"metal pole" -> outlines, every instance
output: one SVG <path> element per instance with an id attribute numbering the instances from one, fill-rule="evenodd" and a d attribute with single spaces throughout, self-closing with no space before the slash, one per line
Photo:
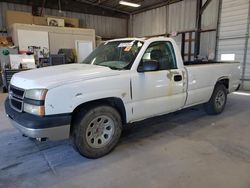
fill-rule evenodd
<path id="1" fill-rule="evenodd" d="M 221 16 L 222 4 L 222 0 L 219 0 L 218 14 L 217 23 L 216 39 L 215 52 L 215 61 L 216 59 L 219 60 L 217 59 L 218 53 L 219 38 L 219 34 L 220 30 L 219 28 L 220 26 Z"/>
<path id="2" fill-rule="evenodd" d="M 197 58 L 200 52 L 200 38 L 201 22 L 202 15 L 201 12 L 202 4 L 202 0 L 197 0 L 197 6 L 196 15 L 197 19 L 196 20 L 196 25 L 195 40 L 195 46 L 194 57 Z"/>
<path id="3" fill-rule="evenodd" d="M 249 36 L 250 18 L 250 0 L 249 0 L 248 13 L 248 18 L 247 27 L 246 34 L 245 45 L 244 56 L 242 68 L 242 78 L 241 76 L 242 86 L 244 83 L 244 81 L 246 69 L 247 58 L 248 46 Z"/>

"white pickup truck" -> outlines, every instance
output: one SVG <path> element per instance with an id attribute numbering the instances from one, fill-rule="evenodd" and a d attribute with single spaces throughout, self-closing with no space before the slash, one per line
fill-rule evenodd
<path id="1" fill-rule="evenodd" d="M 130 123 L 172 112 L 192 106 L 204 103 L 205 109 L 209 114 L 220 114 L 224 109 L 227 99 L 227 94 L 236 90 L 240 84 L 240 64 L 233 62 L 188 62 L 189 65 L 184 66 L 180 52 L 174 40 L 164 37 L 155 38 L 126 38 L 107 41 L 96 49 L 80 64 L 63 65 L 27 71 L 15 74 L 12 79 L 9 90 L 9 95 L 5 103 L 6 113 L 13 125 L 25 135 L 32 138 L 57 140 L 72 137 L 73 144 L 80 154 L 89 158 L 98 158 L 110 152 L 117 145 L 124 124 Z"/>

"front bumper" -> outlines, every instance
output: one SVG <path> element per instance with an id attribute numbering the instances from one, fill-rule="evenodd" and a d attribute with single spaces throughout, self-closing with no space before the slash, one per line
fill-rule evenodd
<path id="1" fill-rule="evenodd" d="M 9 99 L 6 99 L 5 104 L 5 109 L 6 113 L 10 120 L 13 126 L 15 127 L 21 132 L 25 135 L 32 138 L 46 138 L 52 140 L 59 140 L 69 138 L 70 130 L 71 114 L 64 114 L 41 117 L 26 113 L 22 112 L 22 113 L 18 112 L 11 108 L 9 103 Z"/>

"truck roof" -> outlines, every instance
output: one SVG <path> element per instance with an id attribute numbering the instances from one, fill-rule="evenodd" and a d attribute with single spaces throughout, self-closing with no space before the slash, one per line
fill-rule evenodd
<path id="1" fill-rule="evenodd" d="M 152 39 L 150 40 L 154 39 L 165 38 L 165 39 L 169 37 L 161 36 L 157 36 L 159 37 L 144 37 L 140 38 L 138 37 L 134 37 L 122 38 L 114 39 L 106 41 L 106 42 L 119 41 L 125 41 L 132 40 L 136 40 L 144 42 L 147 40 Z"/>

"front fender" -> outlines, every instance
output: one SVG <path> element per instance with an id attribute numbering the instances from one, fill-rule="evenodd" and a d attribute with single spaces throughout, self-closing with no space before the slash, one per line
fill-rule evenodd
<path id="1" fill-rule="evenodd" d="M 112 98 L 112 97 L 121 99 L 125 105 L 131 100 L 130 91 L 130 80 L 126 77 L 120 77 L 118 78 L 112 77 L 100 78 L 86 81 L 82 82 L 73 83 L 69 85 L 65 85 L 49 90 L 46 97 L 45 102 L 45 111 L 46 115 L 49 115 L 65 113 L 72 113 L 76 107 L 87 102 L 101 99 L 106 98 Z"/>

